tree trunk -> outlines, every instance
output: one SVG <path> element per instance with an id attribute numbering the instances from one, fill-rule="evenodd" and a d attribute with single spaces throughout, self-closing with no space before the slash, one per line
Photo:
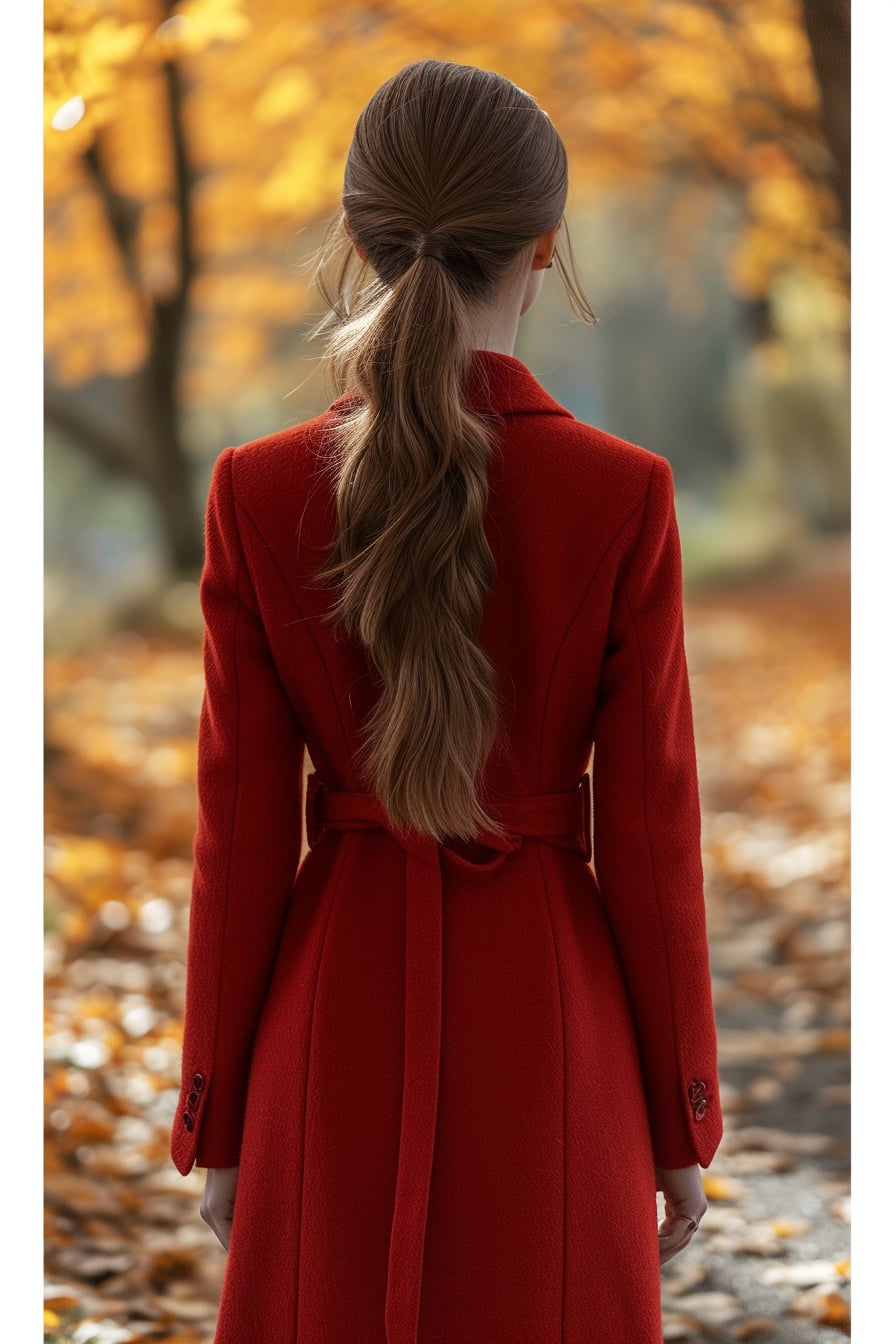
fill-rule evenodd
<path id="1" fill-rule="evenodd" d="M 136 246 L 136 203 L 119 191 L 111 179 L 100 138 L 84 151 L 85 168 L 99 195 L 123 271 L 148 322 L 148 355 L 145 363 L 123 386 L 130 423 L 122 424 L 55 388 L 47 397 L 47 414 L 95 460 L 108 469 L 128 474 L 146 488 L 157 509 L 168 562 L 175 576 L 193 576 L 205 557 L 202 518 L 193 498 L 191 465 L 183 443 L 177 399 L 184 331 L 189 311 L 191 286 L 196 272 L 191 205 L 195 177 L 190 164 L 184 128 L 182 76 L 176 62 L 162 62 L 173 156 L 173 190 L 179 225 L 176 241 L 179 281 L 172 295 L 156 298 L 145 292 Z"/>
<path id="2" fill-rule="evenodd" d="M 840 203 L 843 227 L 849 234 L 851 221 L 851 194 L 850 190 L 851 150 L 850 96 L 851 90 L 851 28 L 849 0 L 803 0 L 804 23 L 811 47 L 816 74 L 821 93 L 824 129 L 835 164 L 835 183 Z"/>
<path id="3" fill-rule="evenodd" d="M 170 568 L 174 576 L 180 578 L 196 578 L 201 569 L 204 557 L 203 521 L 196 507 L 192 492 L 192 472 L 183 455 L 170 450 L 163 455 L 167 463 L 159 479 L 150 489 L 150 494 L 157 509 Z"/>

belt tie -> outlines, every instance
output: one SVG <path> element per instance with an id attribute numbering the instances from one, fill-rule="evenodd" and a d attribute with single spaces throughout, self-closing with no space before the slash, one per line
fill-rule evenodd
<path id="1" fill-rule="evenodd" d="M 489 806 L 490 812 L 510 831 L 507 840 L 490 830 L 478 833 L 476 841 L 499 852 L 485 863 L 473 862 L 421 832 L 399 830 L 391 825 L 376 793 L 331 789 L 315 771 L 309 775 L 305 811 L 306 831 L 311 848 L 319 841 L 325 828 L 352 830 L 385 827 L 406 851 L 405 1031 L 402 1105 L 396 1190 L 389 1249 L 385 1313 L 387 1344 L 416 1344 L 425 1235 L 437 1115 L 441 1037 L 442 975 L 442 859 L 457 871 L 469 875 L 494 871 L 531 836 L 592 858 L 590 776 L 582 775 L 574 789 L 565 792 L 515 796 Z"/>

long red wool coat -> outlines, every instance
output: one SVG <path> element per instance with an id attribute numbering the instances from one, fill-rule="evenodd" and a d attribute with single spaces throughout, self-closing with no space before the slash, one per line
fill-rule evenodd
<path id="1" fill-rule="evenodd" d="M 359 724 L 374 702 L 379 682 L 361 646 L 321 619 L 329 597 L 310 581 L 332 535 L 336 517 L 323 460 L 323 432 L 336 411 L 219 454 L 209 490 L 202 597 L 206 686 L 199 729 L 199 809 L 188 944 L 183 1076 L 170 1147 L 176 1169 L 240 1165 L 215 1344 L 662 1344 L 655 1167 L 708 1166 L 723 1135 L 703 893 L 699 794 L 682 614 L 681 552 L 668 460 L 574 419 L 514 356 L 477 351 L 467 392 L 469 403 L 498 417 L 485 529 L 498 567 L 479 637 L 497 667 L 506 734 L 484 769 L 483 802 L 510 825 L 510 844 L 444 845 L 390 831 L 351 771 Z M 315 772 L 303 793 L 305 749 Z"/>

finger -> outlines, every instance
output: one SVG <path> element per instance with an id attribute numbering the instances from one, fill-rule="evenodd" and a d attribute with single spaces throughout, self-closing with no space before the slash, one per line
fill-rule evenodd
<path id="1" fill-rule="evenodd" d="M 228 1249 L 233 1218 L 233 1206 L 231 1202 L 225 1201 L 223 1208 L 216 1205 L 200 1206 L 200 1215 L 210 1228 L 224 1248 Z"/>
<path id="2" fill-rule="evenodd" d="M 216 1219 L 213 1225 L 213 1229 L 217 1238 L 224 1249 L 228 1250 L 231 1236 L 232 1220 L 224 1219 Z"/>
<path id="3" fill-rule="evenodd" d="M 690 1242 L 693 1236 L 694 1229 L 686 1219 L 677 1219 L 668 1232 L 659 1231 L 660 1263 L 664 1263 L 685 1248 Z"/>
<path id="4" fill-rule="evenodd" d="M 659 1232 L 659 1240 L 662 1247 L 668 1248 L 686 1244 L 693 1237 L 693 1230 L 686 1224 L 677 1224 L 674 1228 L 667 1233 Z"/>
<path id="5" fill-rule="evenodd" d="M 667 1238 L 660 1241 L 659 1262 L 662 1266 L 685 1249 L 692 1238 L 686 1237 L 672 1242 Z"/>

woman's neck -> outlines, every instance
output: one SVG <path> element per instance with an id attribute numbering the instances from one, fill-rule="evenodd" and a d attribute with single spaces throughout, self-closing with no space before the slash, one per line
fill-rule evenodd
<path id="1" fill-rule="evenodd" d="M 524 308 L 530 272 L 517 270 L 511 274 L 490 303 L 476 309 L 471 315 L 471 322 L 474 348 L 513 356 L 519 322 Z"/>
<path id="2" fill-rule="evenodd" d="M 510 312 L 491 309 L 478 315 L 473 324 L 473 345 L 475 349 L 486 350 L 513 356 L 519 321 L 519 311 L 513 318 Z"/>

